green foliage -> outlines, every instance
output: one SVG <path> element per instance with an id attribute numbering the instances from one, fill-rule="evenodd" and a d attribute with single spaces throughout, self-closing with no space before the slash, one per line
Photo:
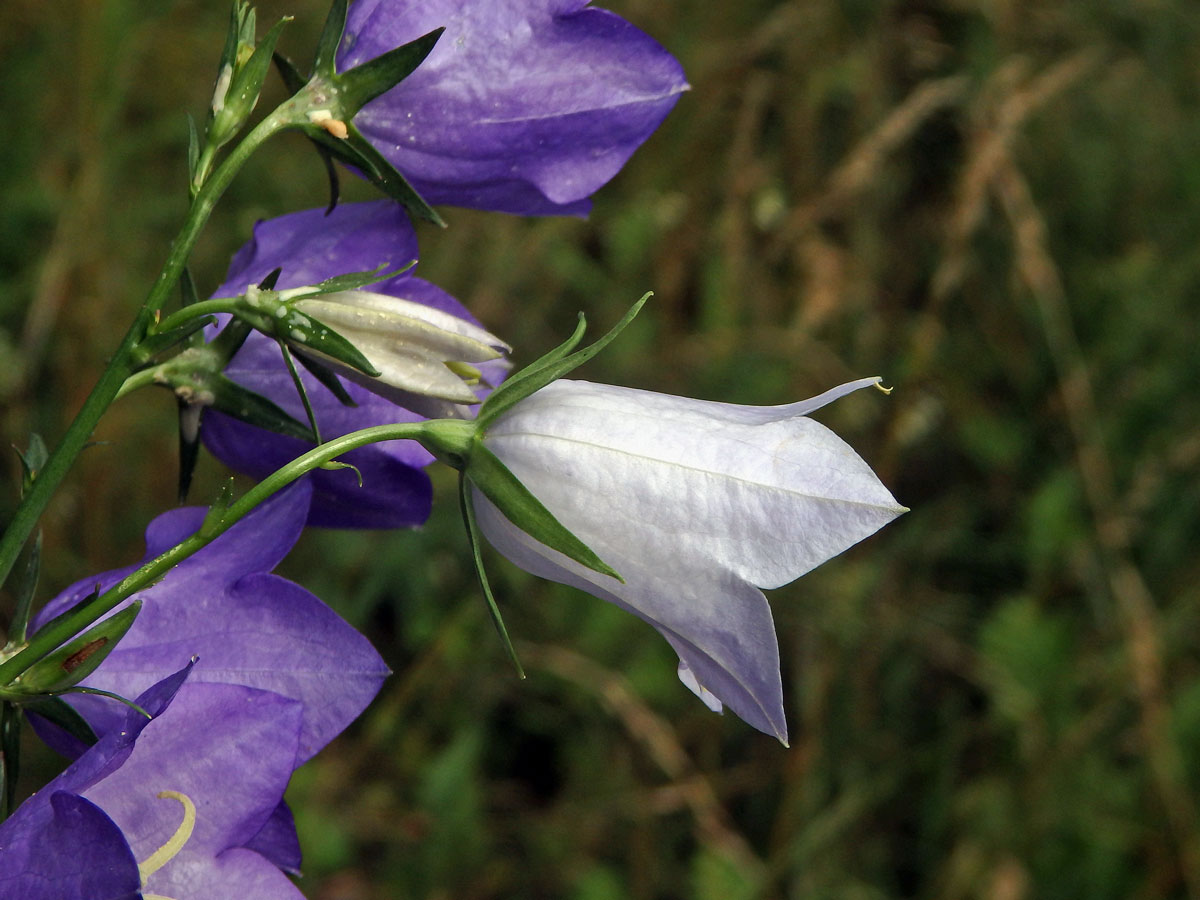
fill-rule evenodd
<path id="1" fill-rule="evenodd" d="M 694 89 L 597 202 L 589 221 L 530 221 L 451 208 L 445 232 L 422 226 L 421 274 L 455 294 L 527 364 L 570 332 L 581 309 L 599 334 L 648 289 L 656 299 L 579 377 L 736 402 L 785 403 L 857 376 L 880 374 L 897 389 L 889 400 L 850 398 L 818 414 L 862 453 L 911 512 L 889 529 L 770 598 L 779 629 L 793 748 L 706 711 L 674 678 L 674 655 L 645 624 L 590 597 L 533 579 L 492 557 L 492 586 L 530 678 L 517 681 L 478 598 L 449 475 L 440 476 L 438 513 L 419 533 L 307 535 L 286 569 L 369 633 L 397 674 L 365 718 L 297 776 L 292 795 L 308 856 L 302 888 L 312 896 L 652 898 L 1169 898 L 1200 895 L 1200 560 L 1197 556 L 1200 288 L 1200 8 L 1192 4 L 924 2 L 603 2 L 657 37 L 682 59 Z M 0 64 L 9 127 L 0 151 L 0 417 L 5 435 L 57 437 L 162 261 L 160 235 L 180 219 L 186 199 L 187 133 L 180 104 L 196 115 L 211 101 L 212 61 L 228 27 L 223 4 L 157 4 L 153 16 L 126 0 L 4 1 Z M 45 519 L 42 593 L 139 555 L 141 530 L 174 493 L 172 408 L 122 402 L 105 421 L 68 492 Z M 247 167 L 192 261 L 201 296 L 208 296 L 256 218 L 326 202 L 324 176 L 298 137 Z M 262 21 L 295 14 L 279 49 L 305 59 L 320 30 L 323 3 L 260 3 Z M 0 518 L 10 511 L 21 470 L 8 458 Z M 222 471 L 202 460 L 196 496 L 212 496 Z M 260 110 L 284 95 L 269 78 Z M 368 194 L 347 177 L 348 200 Z"/>

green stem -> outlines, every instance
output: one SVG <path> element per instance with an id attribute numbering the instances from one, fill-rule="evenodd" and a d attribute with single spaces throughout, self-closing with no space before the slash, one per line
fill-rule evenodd
<path id="1" fill-rule="evenodd" d="M 101 417 L 118 395 L 132 371 L 133 352 L 150 327 L 155 314 L 164 304 L 170 291 L 178 280 L 202 228 L 218 200 L 247 159 L 268 138 L 292 122 L 288 116 L 293 104 L 287 101 L 250 132 L 226 158 L 196 195 L 183 226 L 173 242 L 166 262 L 148 296 L 86 401 L 23 499 L 0 540 L 0 585 L 5 582 L 22 548 L 57 488 L 90 438 Z"/>
<path id="2" fill-rule="evenodd" d="M 87 628 L 133 594 L 156 582 L 174 567 L 220 536 L 261 503 L 308 472 L 353 449 L 386 440 L 417 439 L 424 437 L 432 426 L 436 427 L 439 420 L 369 427 L 331 440 L 307 452 L 262 480 L 212 522 L 206 521 L 198 532 L 139 568 L 102 594 L 57 617 L 30 638 L 25 648 L 0 664 L 0 685 L 9 685 L 32 665 Z"/>

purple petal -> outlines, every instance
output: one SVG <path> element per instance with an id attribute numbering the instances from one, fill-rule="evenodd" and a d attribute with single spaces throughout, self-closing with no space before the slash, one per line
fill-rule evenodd
<path id="1" fill-rule="evenodd" d="M 294 767 L 301 714 L 300 704 L 277 695 L 240 686 L 189 683 L 180 690 L 169 709 L 144 728 L 124 765 L 83 792 L 86 797 L 103 809 L 124 832 L 136 859 L 145 861 L 175 833 L 184 815 L 180 801 L 157 796 L 162 791 L 174 791 L 187 796 L 196 807 L 195 828 L 178 854 L 147 879 L 147 891 L 175 898 L 198 897 L 196 875 L 228 849 L 240 847 L 256 836 L 277 808 Z M 227 891 L 214 896 L 237 896 Z"/>
<path id="2" fill-rule="evenodd" d="M 245 844 L 246 849 L 254 851 L 267 859 L 277 867 L 292 874 L 299 874 L 302 857 L 293 815 L 286 802 L 281 802 L 259 832 Z"/>
<path id="3" fill-rule="evenodd" d="M 0 828 L 0 898 L 27 900 L 137 900 L 141 886 L 137 863 L 122 832 L 106 813 L 90 801 L 66 791 L 53 791 L 47 803 L 26 802 Z"/>
<path id="4" fill-rule="evenodd" d="M 586 0 L 492 0 L 359 0 L 351 6 L 338 66 L 344 71 L 442 26 L 447 28 L 426 60 L 403 82 L 362 109 L 354 119 L 358 127 L 429 202 L 525 214 L 587 214 L 589 195 L 611 179 L 668 113 L 687 86 L 679 63 L 653 39 L 607 10 L 586 8 Z"/>
<path id="5" fill-rule="evenodd" d="M 310 592 L 262 569 L 275 564 L 295 540 L 305 517 L 308 488 L 302 482 L 273 497 L 219 538 L 168 573 L 160 582 L 134 596 L 144 606 L 124 639 L 83 685 L 133 697 L 193 657 L 198 657 L 191 681 L 243 685 L 263 689 L 300 702 L 304 708 L 299 750 L 303 759 L 309 758 L 351 722 L 374 697 L 389 670 L 367 640 Z M 68 700 L 101 737 L 126 726 L 127 710 L 109 698 L 74 694 Z M 182 510 L 164 514 L 148 530 L 148 544 L 157 551 L 156 539 L 185 537 L 174 526 L 196 511 Z M 39 622 L 66 609 L 79 598 L 77 591 L 51 601 L 39 616 Z M 39 731 L 52 746 L 67 754 L 79 752 L 56 731 L 39 723 Z"/>
<path id="6" fill-rule="evenodd" d="M 339 205 L 328 217 L 323 210 L 308 210 L 257 223 L 252 240 L 238 253 L 217 296 L 236 295 L 277 268 L 283 268 L 277 286 L 282 289 L 310 284 L 349 272 L 402 267 L 417 257 L 416 235 L 399 205 L 386 201 Z M 429 515 L 433 490 L 423 469 L 433 458 L 414 441 L 394 441 L 367 446 L 341 457 L 359 470 L 362 487 L 354 470 L 317 471 L 312 474 L 313 497 L 308 525 L 343 528 L 396 528 L 420 525 Z M 262 430 L 210 410 L 205 415 L 202 437 L 210 452 L 229 466 L 259 479 L 308 450 L 303 442 Z M 366 427 L 417 420 L 422 418 L 355 384 L 342 381 L 357 407 L 345 407 L 310 374 L 301 371 L 323 439 Z M 240 384 L 274 401 L 300 421 L 306 421 L 305 410 L 274 341 L 256 332 L 249 337 L 226 372 Z M 479 324 L 455 298 L 408 270 L 369 287 L 371 291 L 412 300 Z M 479 366 L 489 384 L 499 383 L 506 373 L 502 362 Z"/>

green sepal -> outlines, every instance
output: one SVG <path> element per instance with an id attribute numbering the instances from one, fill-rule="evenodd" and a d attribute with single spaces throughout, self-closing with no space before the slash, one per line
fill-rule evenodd
<path id="1" fill-rule="evenodd" d="M 22 482 L 21 493 L 22 497 L 28 492 L 37 476 L 48 460 L 49 454 L 46 446 L 40 435 L 36 433 L 31 433 L 28 446 L 24 453 L 17 449 L 22 468 Z"/>
<path id="2" fill-rule="evenodd" d="M 345 29 L 348 11 L 348 0 L 334 0 L 326 19 L 318 43 L 313 68 L 314 74 L 336 74 L 336 53 Z"/>
<path id="3" fill-rule="evenodd" d="M 491 393 L 481 405 L 475 420 L 484 427 L 517 402 L 533 392 L 521 389 L 524 383 L 537 376 L 540 372 L 569 354 L 580 342 L 586 329 L 586 320 L 584 314 L 580 313 L 575 331 L 566 341 L 534 362 L 508 377 L 503 384 Z M 539 383 L 538 388 L 545 385 Z"/>
<path id="4" fill-rule="evenodd" d="M 75 709 L 60 698 L 53 697 L 49 698 L 41 698 L 22 703 L 22 707 L 26 712 L 41 716 L 87 746 L 93 745 L 99 740 L 88 723 Z"/>
<path id="5" fill-rule="evenodd" d="M 478 580 L 484 595 L 493 624 L 501 638 L 507 653 L 515 668 L 519 678 L 524 679 L 526 676 L 508 632 L 490 586 L 482 558 L 481 541 L 469 485 L 465 477 L 461 473 L 458 481 L 460 505 Z"/>
<path id="6" fill-rule="evenodd" d="M 570 340 L 528 367 L 510 378 L 487 398 L 481 406 L 477 418 L 480 428 L 484 429 L 499 416 L 521 400 L 555 380 L 561 378 L 582 364 L 593 358 L 624 330 L 640 311 L 652 294 L 648 292 L 640 298 L 611 330 L 586 348 L 570 353 L 562 352 L 565 347 L 582 334 L 583 319 Z"/>
<path id="7" fill-rule="evenodd" d="M 334 372 L 317 360 L 302 353 L 295 353 L 295 357 L 307 371 L 332 393 L 343 406 L 354 408 L 358 406 L 357 402 L 351 397 L 343 383 Z"/>
<path id="8" fill-rule="evenodd" d="M 310 443 L 315 443 L 315 436 L 310 429 L 267 398 L 245 388 L 223 375 L 211 375 L 206 385 L 212 394 L 213 401 L 210 405 L 215 409 L 241 421 Z"/>
<path id="9" fill-rule="evenodd" d="M 153 358 L 179 344 L 187 341 L 204 328 L 217 322 L 215 316 L 207 315 L 186 322 L 178 327 L 165 332 L 151 334 L 142 339 L 131 354 L 135 366 L 140 367 L 150 362 Z"/>
<path id="10" fill-rule="evenodd" d="M 196 534 L 201 537 L 207 537 L 213 533 L 223 520 L 226 512 L 233 501 L 234 491 L 234 481 L 232 476 L 223 482 L 215 499 L 208 510 Z"/>
<path id="11" fill-rule="evenodd" d="M 345 120 L 349 120 L 367 103 L 396 86 L 415 70 L 427 57 L 438 41 L 445 29 L 441 27 L 344 72 L 330 75 L 330 79 L 337 87 L 340 104 Z M 318 67 L 316 73 L 323 73 Z"/>
<path id="12" fill-rule="evenodd" d="M 31 696 L 51 694 L 69 689 L 91 674 L 113 650 L 131 627 L 141 609 L 141 601 L 134 601 L 122 610 L 110 616 L 35 663 L 4 690 L 13 694 Z"/>
<path id="13" fill-rule="evenodd" d="M 248 119 L 258 101 L 271 61 L 275 46 L 283 28 L 293 18 L 285 16 L 276 23 L 258 44 L 244 65 L 234 65 L 234 72 L 223 105 L 213 116 L 208 129 L 207 140 L 210 146 L 218 149 L 235 136 Z"/>
<path id="14" fill-rule="evenodd" d="M 21 718 L 20 712 L 10 703 L 0 703 L 0 821 L 6 819 L 15 806 L 16 790 L 19 773 Z"/>
<path id="15" fill-rule="evenodd" d="M 464 473 L 511 523 L 541 543 L 594 571 L 623 581 L 618 573 L 599 558 L 590 548 L 558 521 L 500 460 L 479 441 L 472 449 Z"/>
<path id="16" fill-rule="evenodd" d="M 177 399 L 178 429 L 178 460 L 177 499 L 180 504 L 186 502 L 199 456 L 203 408 L 195 404 L 189 403 L 181 399 Z"/>
<path id="17" fill-rule="evenodd" d="M 272 308 L 255 308 L 247 303 L 234 310 L 234 315 L 268 336 L 284 340 L 294 349 L 315 351 L 340 362 L 371 377 L 378 377 L 381 373 L 351 342 L 320 321 L 285 305 Z M 284 316 L 278 316 L 274 313 L 280 308 L 285 310 Z"/>
<path id="18" fill-rule="evenodd" d="M 311 139 L 329 152 L 336 159 L 359 170 L 364 177 L 390 198 L 402 204 L 410 214 L 440 227 L 445 227 L 445 222 L 439 215 L 392 165 L 361 133 L 352 122 L 347 122 L 347 137 L 343 139 L 335 138 L 317 125 L 304 125 L 303 130 Z"/>
<path id="19" fill-rule="evenodd" d="M 417 261 L 414 259 L 401 268 L 385 272 L 388 264 L 383 264 L 370 271 L 348 273 L 332 277 L 313 285 L 302 288 L 289 289 L 280 292 L 281 298 L 290 303 L 300 300 L 331 293 L 359 289 L 403 273 L 415 266 Z"/>
<path id="20" fill-rule="evenodd" d="M 340 185 L 336 166 L 331 151 L 312 136 L 307 136 L 318 153 L 326 172 L 331 197 L 324 214 L 329 215 L 336 207 L 340 197 Z M 304 77 L 294 64 L 286 57 L 277 52 L 272 56 L 288 93 L 295 94 L 303 88 L 306 82 Z"/>
<path id="21" fill-rule="evenodd" d="M 40 572 L 40 561 L 42 545 L 42 533 L 40 528 L 29 546 L 24 568 L 14 590 L 15 600 L 15 610 L 8 631 L 10 645 L 19 645 L 25 641 Z"/>
<path id="22" fill-rule="evenodd" d="M 314 443 L 318 444 L 323 443 L 314 410 L 310 401 L 306 387 L 301 378 L 293 360 L 293 356 L 285 342 L 277 339 L 277 344 L 280 350 L 287 369 L 303 405 L 309 425 L 314 437 Z"/>

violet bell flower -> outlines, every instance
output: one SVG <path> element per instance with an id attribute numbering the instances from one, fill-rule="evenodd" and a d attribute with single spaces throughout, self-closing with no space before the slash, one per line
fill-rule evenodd
<path id="1" fill-rule="evenodd" d="M 559 521 L 621 576 L 621 581 L 583 566 L 518 529 L 476 488 L 472 490 L 479 526 L 490 543 L 518 566 L 540 577 L 572 585 L 615 604 L 652 624 L 680 655 L 679 677 L 715 711 L 726 705 L 750 724 L 787 742 L 777 641 L 770 610 L 761 589 L 785 585 L 871 534 L 904 511 L 863 460 L 844 441 L 806 415 L 835 399 L 880 381 L 872 378 L 845 384 L 810 400 L 774 407 L 731 405 L 579 381 L 557 380 L 520 401 L 488 426 L 482 442 Z"/>
<path id="2" fill-rule="evenodd" d="M 184 682 L 186 669 L 150 687 L 136 702 L 154 717 L 149 720 L 133 709 L 125 710 L 120 724 L 0 825 L 0 900 L 135 900 L 140 897 L 203 900 L 214 897 L 252 897 L 256 900 L 301 900 L 302 894 L 270 859 L 253 849 L 262 832 L 270 828 L 297 760 L 302 704 L 273 693 L 236 685 Z"/>
<path id="3" fill-rule="evenodd" d="M 337 65 L 342 72 L 440 27 L 446 28 L 430 54 L 403 82 L 360 109 L 354 124 L 428 202 L 531 215 L 558 214 L 585 215 L 590 207 L 589 196 L 613 177 L 666 116 L 687 86 L 680 64 L 654 40 L 610 11 L 589 7 L 586 0 L 359 0 L 351 4 Z"/>
<path id="4" fill-rule="evenodd" d="M 302 587 L 270 573 L 292 547 L 304 526 L 311 490 L 304 479 L 267 500 L 226 532 L 170 570 L 161 580 L 131 597 L 118 610 L 137 600 L 143 604 L 135 622 L 102 664 L 79 684 L 128 697 L 136 696 L 196 656 L 189 683 L 225 683 L 266 690 L 295 702 L 301 714 L 297 753 L 300 762 L 308 759 L 358 716 L 379 690 L 389 670 L 368 641 L 324 603 Z M 207 509 L 194 507 L 172 510 L 157 517 L 146 530 L 146 560 L 152 559 L 198 530 Z M 73 693 L 64 697 L 101 738 L 120 728 L 126 718 L 124 706 L 106 697 Z M 91 577 L 62 592 L 36 615 L 34 629 L 77 604 L 99 587 L 103 591 L 141 564 Z M 47 743 L 68 756 L 78 756 L 85 748 L 64 732 L 31 715 L 34 724 Z"/>
<path id="5" fill-rule="evenodd" d="M 386 200 L 339 205 L 328 215 L 318 208 L 258 222 L 252 239 L 234 257 L 225 282 L 214 296 L 234 296 L 259 283 L 277 268 L 282 269 L 276 287 L 280 290 L 314 284 L 350 272 L 370 271 L 385 265 L 385 272 L 401 269 L 417 258 L 417 238 L 401 206 Z M 312 473 L 313 495 L 308 524 L 346 528 L 393 528 L 419 525 L 428 517 L 433 490 L 423 469 L 434 458 L 414 441 L 391 441 L 360 448 L 340 457 L 358 470 L 319 470 Z M 201 438 L 215 456 L 234 469 L 260 479 L 309 449 L 299 440 L 260 429 L 210 409 L 205 411 Z M 344 384 L 357 406 L 348 408 L 307 372 L 301 371 L 322 437 L 327 439 L 369 426 L 417 421 L 423 416 L 355 383 Z M 256 332 L 250 335 L 225 372 L 231 379 L 271 400 L 302 422 L 307 416 L 275 341 Z M 410 300 L 476 329 L 479 324 L 455 298 L 407 270 L 369 286 L 370 293 Z M 477 363 L 481 381 L 472 393 L 483 397 L 487 385 L 499 384 L 508 370 L 503 359 Z"/>

